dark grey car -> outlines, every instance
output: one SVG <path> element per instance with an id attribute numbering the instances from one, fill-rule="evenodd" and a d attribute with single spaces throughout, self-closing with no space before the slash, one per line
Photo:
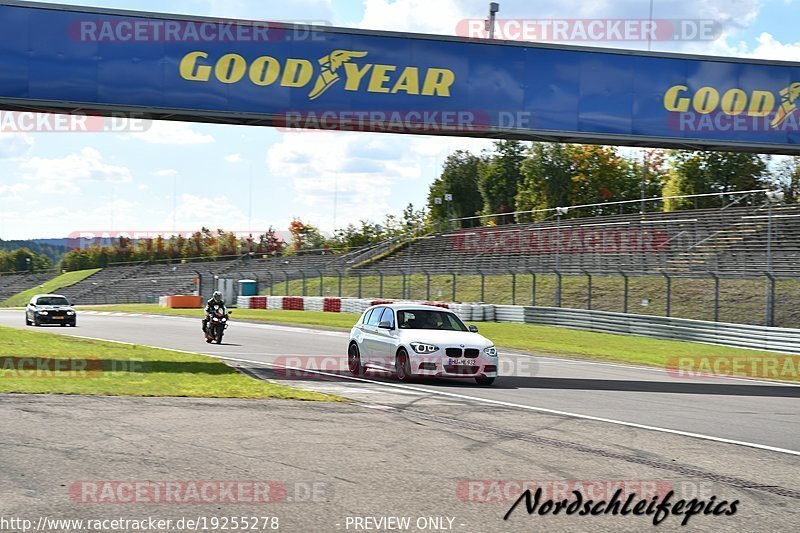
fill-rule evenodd
<path id="1" fill-rule="evenodd" d="M 71 302 L 64 296 L 52 294 L 47 294 L 43 295 L 37 295 L 32 298 L 26 308 L 25 322 L 28 326 L 32 325 L 39 326 L 45 324 L 58 324 L 65 327 L 70 326 L 75 327 L 77 314 L 73 308 Z"/>

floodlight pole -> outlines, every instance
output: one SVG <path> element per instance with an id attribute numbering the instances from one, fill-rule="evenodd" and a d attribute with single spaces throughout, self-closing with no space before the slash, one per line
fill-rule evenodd
<path id="1" fill-rule="evenodd" d="M 494 39 L 496 14 L 499 10 L 499 3 L 495 2 L 490 2 L 490 9 L 489 18 L 487 22 L 488 29 L 489 35 L 489 39 Z"/>

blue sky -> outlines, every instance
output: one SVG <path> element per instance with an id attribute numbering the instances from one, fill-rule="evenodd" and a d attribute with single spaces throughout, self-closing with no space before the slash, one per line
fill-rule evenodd
<path id="1" fill-rule="evenodd" d="M 285 229 L 294 216 L 327 229 L 365 218 L 379 221 L 387 213 L 399 213 L 408 202 L 423 206 L 428 188 L 447 154 L 458 147 L 479 151 L 489 146 L 489 141 L 357 133 L 284 133 L 272 129 L 156 122 L 144 133 L 66 133 L 0 134 L 0 239 L 58 237 L 80 231 L 117 231 L 194 230 L 202 225 L 237 230 Z M 238 18 L 274 20 L 329 21 L 332 25 L 453 35 L 458 20 L 485 17 L 488 2 L 481 0 L 103 0 L 63 1 L 57 3 Z M 654 0 L 654 18 L 708 18 L 721 21 L 724 32 L 720 39 L 709 42 L 679 43 L 653 42 L 654 50 L 681 51 L 717 55 L 734 55 L 799 61 L 800 53 L 797 23 L 800 18 L 800 0 Z M 502 0 L 500 18 L 648 18 L 649 0 Z M 637 43 L 624 46 L 643 48 L 647 45 Z"/>

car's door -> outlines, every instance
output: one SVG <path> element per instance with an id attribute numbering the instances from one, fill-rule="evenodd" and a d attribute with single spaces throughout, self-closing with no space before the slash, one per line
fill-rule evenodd
<path id="1" fill-rule="evenodd" d="M 381 367 L 390 369 L 394 367 L 394 348 L 396 336 L 395 325 L 396 323 L 393 309 L 387 307 L 383 311 L 374 334 L 374 350 L 372 356 L 373 364 Z"/>
<path id="2" fill-rule="evenodd" d="M 376 337 L 378 329 L 378 323 L 385 307 L 378 307 L 373 310 L 371 314 L 367 317 L 366 321 L 362 326 L 363 335 L 361 359 L 364 365 L 372 363 L 375 354 L 376 346 Z"/>
<path id="3" fill-rule="evenodd" d="M 368 309 L 363 315 L 356 325 L 357 333 L 355 337 L 358 345 L 362 363 L 365 362 L 367 349 L 366 342 L 367 324 L 370 317 L 374 310 L 375 309 Z"/>

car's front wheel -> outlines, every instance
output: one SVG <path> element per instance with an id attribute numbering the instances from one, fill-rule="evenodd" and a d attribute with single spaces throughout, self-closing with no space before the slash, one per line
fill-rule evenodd
<path id="1" fill-rule="evenodd" d="M 493 384 L 495 380 L 495 377 L 480 376 L 475 378 L 476 381 L 478 385 L 484 386 L 488 386 Z"/>
<path id="2" fill-rule="evenodd" d="M 397 353 L 395 365 L 398 379 L 403 382 L 410 381 L 412 376 L 411 371 L 409 358 L 407 352 L 403 349 L 399 349 L 401 350 Z"/>
<path id="3" fill-rule="evenodd" d="M 360 352 L 356 343 L 352 343 L 349 348 L 348 353 L 348 368 L 352 375 L 358 377 L 365 375 L 365 370 L 361 362 Z"/>
<path id="4" fill-rule="evenodd" d="M 32 324 L 32 323 L 27 317 L 27 315 L 26 314 L 25 321 L 26 326 L 31 326 Z"/>

